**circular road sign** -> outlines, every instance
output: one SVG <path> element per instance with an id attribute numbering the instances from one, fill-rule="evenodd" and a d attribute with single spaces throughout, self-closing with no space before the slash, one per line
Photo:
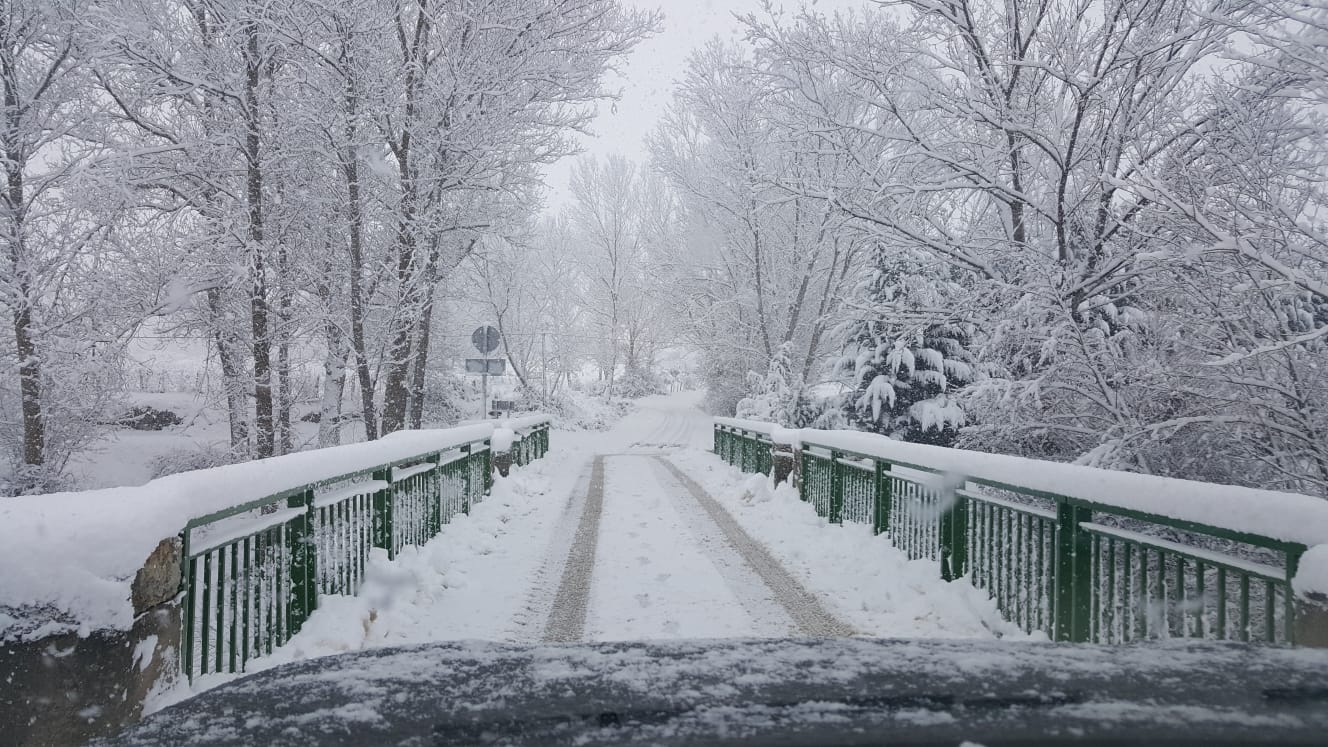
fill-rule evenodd
<path id="1" fill-rule="evenodd" d="M 499 332 L 494 326 L 482 326 L 475 329 L 472 335 L 472 342 L 474 346 L 480 353 L 485 354 L 491 353 L 499 347 Z"/>

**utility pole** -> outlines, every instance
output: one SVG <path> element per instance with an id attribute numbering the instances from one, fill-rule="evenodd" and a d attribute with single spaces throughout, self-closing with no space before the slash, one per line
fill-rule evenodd
<path id="1" fill-rule="evenodd" d="M 482 359 L 467 359 L 467 371 L 471 373 L 479 373 L 482 377 L 481 421 L 489 419 L 488 396 L 488 379 L 490 375 L 502 375 L 504 371 L 504 359 L 480 358 Z M 493 326 L 480 326 L 471 334 L 472 343 L 481 354 L 488 355 L 497 349 L 500 341 L 500 332 Z"/>

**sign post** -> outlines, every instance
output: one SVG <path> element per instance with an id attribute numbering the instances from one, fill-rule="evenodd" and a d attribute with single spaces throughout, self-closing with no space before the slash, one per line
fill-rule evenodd
<path id="1" fill-rule="evenodd" d="M 489 411 L 488 404 L 488 375 L 502 375 L 505 370 L 505 359 L 467 359 L 467 371 L 480 373 L 482 377 L 482 419 L 487 419 Z M 500 335 L 498 330 L 492 326 L 485 325 L 476 328 L 472 334 L 472 342 L 475 348 L 482 354 L 487 355 L 497 349 L 500 341 Z"/>

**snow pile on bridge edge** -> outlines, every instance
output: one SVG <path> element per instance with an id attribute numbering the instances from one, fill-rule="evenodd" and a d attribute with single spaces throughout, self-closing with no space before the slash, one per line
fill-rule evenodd
<path id="1" fill-rule="evenodd" d="M 955 478 L 980 479 L 1105 505 L 1311 546 L 1328 544 L 1328 500 L 1307 495 L 1110 470 L 1079 465 L 904 442 L 872 433 L 807 429 L 785 430 L 768 423 L 715 418 L 716 422 L 768 434 L 779 432 L 782 439 L 866 455 L 944 473 Z"/>
<path id="2" fill-rule="evenodd" d="M 315 482 L 491 437 L 493 424 L 478 424 L 449 429 L 398 432 L 373 442 L 326 448 L 162 477 L 141 486 L 15 497 L 0 500 L 0 640 L 31 640 L 72 630 L 84 636 L 97 629 L 128 630 L 134 621 L 129 589 L 135 574 L 161 540 L 176 535 L 192 519 Z"/>

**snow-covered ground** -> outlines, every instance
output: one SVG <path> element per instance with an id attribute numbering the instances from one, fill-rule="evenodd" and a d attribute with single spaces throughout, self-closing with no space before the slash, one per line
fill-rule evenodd
<path id="1" fill-rule="evenodd" d="M 679 486 L 662 478 L 657 460 L 644 456 L 609 457 L 599 548 L 593 570 L 587 636 L 589 640 L 639 640 L 669 638 L 758 637 L 788 636 L 795 633 L 792 621 L 762 587 L 759 579 L 724 542 Z"/>
<path id="2" fill-rule="evenodd" d="M 406 550 L 390 562 L 382 553 L 372 560 L 364 587 L 357 597 L 326 597 L 299 635 L 272 656 L 250 664 L 250 672 L 321 655 L 401 644 L 464 639 L 533 643 L 542 640 L 560 580 L 567 584 L 569 554 L 590 492 L 598 491 L 592 563 L 583 570 L 586 602 L 578 630 L 590 641 L 793 636 L 807 633 L 807 606 L 829 621 L 827 630 L 877 637 L 943 638 L 1019 636 L 983 594 L 966 583 L 941 583 L 933 564 L 910 560 L 864 526 L 830 526 L 788 488 L 772 490 L 764 477 L 744 475 L 708 452 L 712 420 L 699 411 L 699 393 L 645 398 L 612 429 L 602 432 L 554 432 L 548 456 L 496 482 L 492 495 L 468 516 L 459 516 L 426 546 Z M 149 708 L 156 709 L 233 677 L 211 676 L 156 696 Z M 603 483 L 591 487 L 591 464 L 601 459 Z M 661 457 L 682 471 L 675 474 Z"/>
<path id="3" fill-rule="evenodd" d="M 796 489 L 784 484 L 773 490 L 766 476 L 745 474 L 710 454 L 688 450 L 671 459 L 701 483 L 744 527 L 834 612 L 866 636 L 926 638 L 985 638 L 995 636 L 1025 637 L 1019 629 L 1003 620 L 990 597 L 964 580 L 948 583 L 941 581 L 935 561 L 912 560 L 865 524 L 832 525 L 799 499 Z"/>
<path id="4" fill-rule="evenodd" d="M 545 621 L 528 617 L 528 598 L 538 594 L 546 549 L 590 455 L 565 439 L 554 439 L 549 455 L 523 468 L 513 470 L 508 478 L 497 477 L 490 496 L 472 508 L 470 515 L 456 515 L 437 537 L 421 547 L 406 548 L 390 562 L 384 551 L 375 550 L 366 572 L 365 582 L 358 596 L 325 596 L 297 636 L 270 656 L 249 663 L 249 673 L 294 661 L 369 648 L 443 640 L 476 639 L 499 641 L 535 640 Z M 209 675 L 154 696 L 147 705 L 148 713 L 237 677 L 233 675 Z"/>

